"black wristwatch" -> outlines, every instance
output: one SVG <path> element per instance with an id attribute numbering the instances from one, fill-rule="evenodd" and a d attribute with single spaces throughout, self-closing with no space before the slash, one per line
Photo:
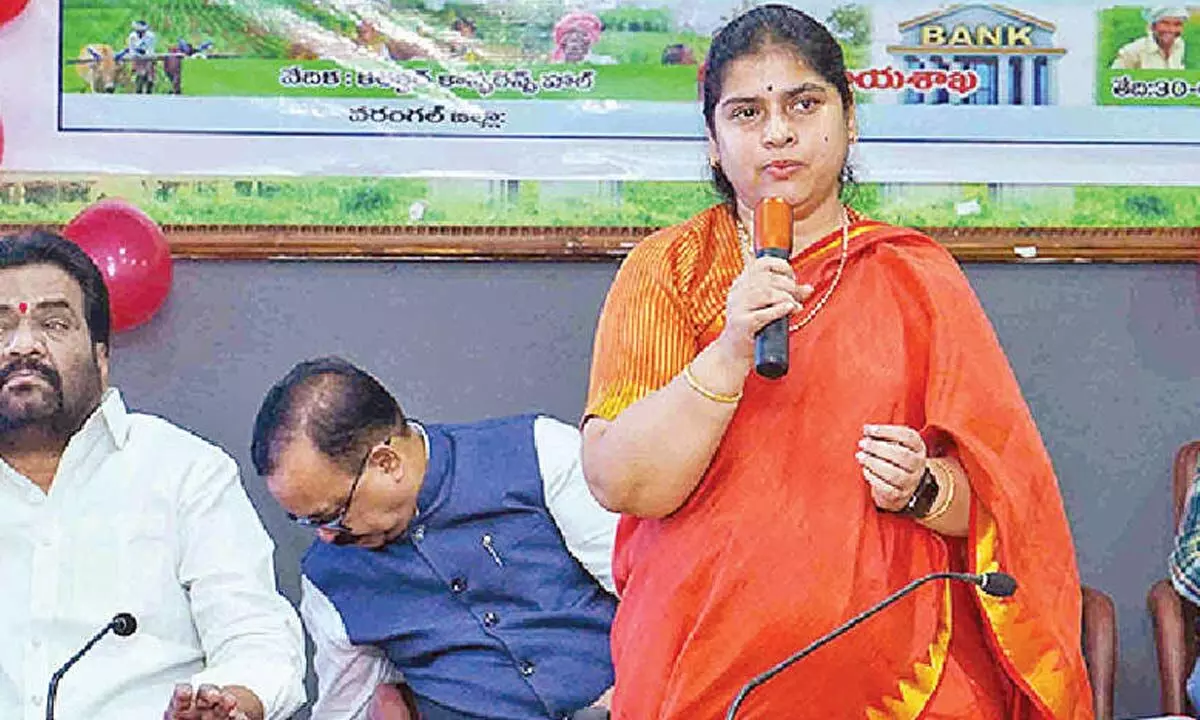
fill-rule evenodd
<path id="1" fill-rule="evenodd" d="M 927 466 L 924 471 L 917 488 L 904 507 L 897 512 L 901 514 L 909 515 L 919 520 L 928 516 L 940 492 L 940 488 L 936 479 L 933 474 Z"/>

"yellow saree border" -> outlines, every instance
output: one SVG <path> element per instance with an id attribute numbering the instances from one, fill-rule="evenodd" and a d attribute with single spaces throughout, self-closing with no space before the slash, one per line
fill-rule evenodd
<path id="1" fill-rule="evenodd" d="M 1015 598 L 995 598 L 976 589 L 976 595 L 991 628 L 994 641 L 1001 652 L 1001 659 L 1010 677 L 1043 712 L 1054 718 L 1071 718 L 1075 703 L 1069 691 L 1070 679 L 1066 658 L 1058 647 L 1045 647 L 1046 635 L 1038 632 L 1039 623 L 1023 615 L 1023 605 Z M 998 528 L 993 517 L 980 503 L 976 502 L 973 509 L 975 513 L 974 544 L 975 573 L 1000 571 Z"/>
<path id="2" fill-rule="evenodd" d="M 805 265 L 828 254 L 833 250 L 840 247 L 842 240 L 841 233 L 837 233 L 828 240 L 817 247 L 808 250 L 798 255 L 793 259 L 796 265 Z M 863 220 L 853 224 L 847 231 L 847 240 L 852 241 L 872 230 L 887 226 L 879 222 Z"/>
<path id="3" fill-rule="evenodd" d="M 924 711 L 940 681 L 946 664 L 951 636 L 953 614 L 950 580 L 944 581 L 943 608 L 934 641 L 929 647 L 927 661 L 915 663 L 910 677 L 900 680 L 895 694 L 884 697 L 881 701 L 882 707 L 867 707 L 866 714 L 867 720 L 915 720 Z"/>

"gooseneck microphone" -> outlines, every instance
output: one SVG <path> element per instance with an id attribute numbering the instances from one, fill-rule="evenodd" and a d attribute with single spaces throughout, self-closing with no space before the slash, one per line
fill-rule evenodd
<path id="1" fill-rule="evenodd" d="M 756 257 L 774 257 L 789 260 L 793 243 L 793 219 L 791 206 L 781 198 L 767 197 L 759 202 L 754 213 L 754 244 Z M 789 340 L 788 317 L 784 316 L 769 323 L 757 332 L 755 338 L 755 370 L 761 376 L 771 379 L 776 379 L 788 373 L 789 365 Z"/>
<path id="2" fill-rule="evenodd" d="M 137 620 L 132 614 L 123 612 L 118 614 L 98 632 L 76 653 L 63 664 L 51 677 L 48 688 L 45 720 L 54 720 L 54 707 L 59 683 L 66 672 L 86 654 L 98 642 L 110 631 L 119 636 L 126 637 L 133 634 L 137 628 Z"/>
<path id="3" fill-rule="evenodd" d="M 740 706 L 751 692 L 793 664 L 902 598 L 923 584 L 940 579 L 946 579 L 970 583 L 978 586 L 987 594 L 996 597 L 1009 597 L 1017 591 L 1017 581 L 1012 576 L 1002 572 L 990 572 L 978 574 L 951 572 L 940 572 L 927 575 L 914 580 L 875 605 L 864 611 L 773 667 L 751 679 L 740 691 L 734 700 L 726 716 L 726 720 L 733 720 Z"/>

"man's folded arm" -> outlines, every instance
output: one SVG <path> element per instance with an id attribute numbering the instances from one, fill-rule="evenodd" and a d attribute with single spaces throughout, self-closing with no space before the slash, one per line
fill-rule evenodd
<path id="1" fill-rule="evenodd" d="M 235 462 L 216 450 L 213 457 L 197 460 L 182 485 L 178 511 L 179 579 L 189 594 L 193 620 L 206 656 L 206 668 L 192 678 L 193 685 L 210 684 L 220 687 L 237 686 L 250 691 L 261 702 L 266 720 L 282 720 L 291 716 L 305 701 L 304 679 L 306 667 L 302 630 L 294 607 L 277 591 L 273 559 L 274 546 L 243 489 Z"/>

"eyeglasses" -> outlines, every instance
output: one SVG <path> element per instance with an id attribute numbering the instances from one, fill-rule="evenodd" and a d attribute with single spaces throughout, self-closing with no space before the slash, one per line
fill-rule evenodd
<path id="1" fill-rule="evenodd" d="M 332 518 L 327 515 L 323 517 L 303 516 L 288 513 L 289 519 L 303 527 L 329 531 L 339 535 L 347 535 L 353 532 L 343 523 L 349 510 L 357 488 L 366 470 L 367 466 L 376 446 L 372 446 L 363 460 L 345 499 L 332 514 Z"/>

